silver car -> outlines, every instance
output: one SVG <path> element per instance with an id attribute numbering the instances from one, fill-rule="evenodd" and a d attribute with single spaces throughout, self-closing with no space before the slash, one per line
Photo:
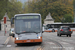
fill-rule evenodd
<path id="1" fill-rule="evenodd" d="M 66 35 L 67 35 L 68 38 L 68 36 L 71 37 L 72 31 L 69 26 L 60 26 L 60 28 L 58 28 L 57 35 L 57 36 Z"/>
<path id="2" fill-rule="evenodd" d="M 9 37 L 10 36 L 14 34 L 14 28 L 11 28 L 9 33 Z"/>

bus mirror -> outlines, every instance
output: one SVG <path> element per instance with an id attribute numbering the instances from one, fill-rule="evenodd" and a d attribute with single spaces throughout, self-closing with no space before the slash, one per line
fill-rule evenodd
<path id="1" fill-rule="evenodd" d="M 13 22 L 14 18 L 13 16 L 11 19 L 11 25 L 14 24 L 14 20 Z"/>

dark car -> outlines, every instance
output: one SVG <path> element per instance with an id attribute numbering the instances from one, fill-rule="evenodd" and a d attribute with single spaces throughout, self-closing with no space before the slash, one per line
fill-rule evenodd
<path id="1" fill-rule="evenodd" d="M 57 35 L 57 36 L 66 35 L 67 35 L 68 38 L 68 36 L 71 37 L 72 31 L 69 26 L 60 26 L 60 28 L 58 28 Z"/>

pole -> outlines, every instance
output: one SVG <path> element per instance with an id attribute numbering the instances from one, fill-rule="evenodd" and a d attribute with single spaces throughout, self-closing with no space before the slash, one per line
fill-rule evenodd
<path id="1" fill-rule="evenodd" d="M 6 36 L 6 24 L 4 24 L 4 36 Z"/>
<path id="2" fill-rule="evenodd" d="M 7 14 L 5 12 L 4 21 L 4 36 L 6 36 L 6 16 Z"/>

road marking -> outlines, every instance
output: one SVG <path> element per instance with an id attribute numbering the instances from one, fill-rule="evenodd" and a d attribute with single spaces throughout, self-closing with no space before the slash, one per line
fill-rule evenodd
<path id="1" fill-rule="evenodd" d="M 74 41 L 72 40 L 62 40 L 65 41 Z"/>
<path id="2" fill-rule="evenodd" d="M 60 42 L 60 43 L 65 44 L 70 44 L 65 42 Z"/>
<path id="3" fill-rule="evenodd" d="M 7 44 L 9 40 L 10 37 L 8 37 L 4 43 L 5 44 Z"/>
<path id="4" fill-rule="evenodd" d="M 11 45 L 7 45 L 7 47 L 11 47 Z"/>
<path id="5" fill-rule="evenodd" d="M 44 50 L 40 47 L 38 47 L 37 50 Z"/>

